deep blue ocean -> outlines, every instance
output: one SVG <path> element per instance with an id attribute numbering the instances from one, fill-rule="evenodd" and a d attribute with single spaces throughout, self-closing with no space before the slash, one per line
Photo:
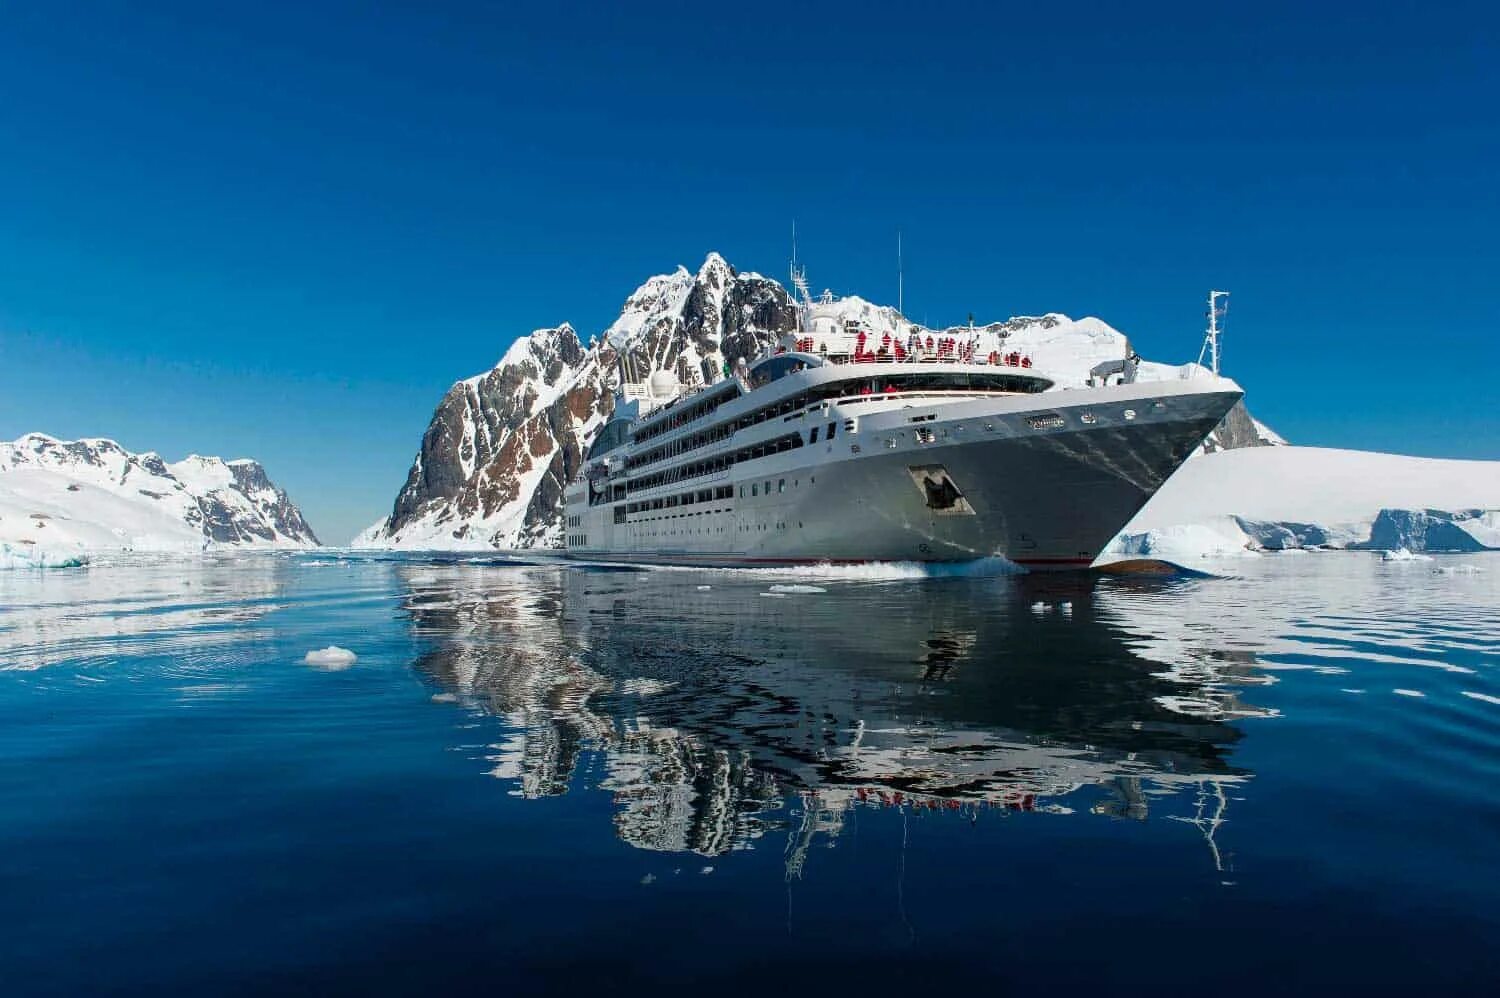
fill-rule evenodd
<path id="1" fill-rule="evenodd" d="M 921 573 L 895 566 L 843 571 L 628 570 L 513 560 L 320 554 L 109 564 L 78 570 L 0 573 L 0 991 L 7 995 L 129 993 L 504 994 L 661 991 L 1024 994 L 1356 994 L 1493 993 L 1500 985 L 1500 555 L 1470 555 L 1394 564 L 1360 553 L 1274 555 L 1213 565 L 1219 576 L 1152 579 Z M 332 644 L 357 653 L 352 664 L 308 665 L 305 653 Z"/>

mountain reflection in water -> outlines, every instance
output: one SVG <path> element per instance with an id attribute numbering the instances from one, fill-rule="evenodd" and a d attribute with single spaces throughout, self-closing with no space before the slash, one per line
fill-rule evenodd
<path id="1" fill-rule="evenodd" d="M 1239 701 L 1239 688 L 1265 680 L 1250 669 L 1253 655 L 1203 647 L 1203 635 L 1179 640 L 1170 669 L 1138 652 L 1173 629 L 1170 617 L 1153 618 L 1150 600 L 1133 599 L 1128 619 L 1119 601 L 1181 583 L 1034 576 L 890 583 L 845 581 L 825 587 L 779 586 L 770 574 L 607 571 L 535 565 L 474 580 L 408 571 L 404 608 L 415 636 L 432 648 L 415 663 L 445 694 L 499 717 L 508 734 L 487 752 L 491 773 L 527 799 L 562 794 L 580 781 L 613 793 L 617 835 L 636 848 L 714 855 L 755 846 L 772 836 L 786 849 L 788 877 L 800 875 L 810 846 L 837 838 L 855 806 L 940 812 L 969 821 L 993 809 L 1184 819 L 1201 827 L 1216 865 L 1224 862 L 1213 836 L 1228 803 L 1250 775 L 1231 761 L 1241 731 L 1224 719 L 1264 713 Z"/>

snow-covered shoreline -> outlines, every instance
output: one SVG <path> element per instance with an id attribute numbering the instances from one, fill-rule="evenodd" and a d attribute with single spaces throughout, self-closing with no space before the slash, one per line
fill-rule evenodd
<path id="1" fill-rule="evenodd" d="M 0 444 L 0 568 L 69 567 L 103 556 L 132 552 L 184 555 L 219 549 L 298 549 L 318 546 L 317 538 L 283 490 L 272 483 L 258 463 L 245 459 L 230 461 L 194 455 L 170 465 L 154 453 L 133 454 L 107 438 L 62 441 L 38 432 Z"/>
<path id="2" fill-rule="evenodd" d="M 1264 551 L 1316 549 L 1440 551 L 1468 552 L 1500 548 L 1500 462 L 1439 459 L 1337 449 L 1288 446 L 1231 450 L 1200 456 L 1186 463 L 1111 544 L 1101 562 L 1144 557 L 1180 563 L 1206 558 L 1237 557 Z"/>

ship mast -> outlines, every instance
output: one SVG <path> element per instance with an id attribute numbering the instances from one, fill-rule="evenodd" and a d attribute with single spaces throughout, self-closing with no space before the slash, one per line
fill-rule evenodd
<path id="1" fill-rule="evenodd" d="M 898 315 L 904 316 L 904 273 L 902 251 L 902 241 L 901 232 L 898 228 L 897 239 L 898 287 Z"/>
<path id="2" fill-rule="evenodd" d="M 1220 372 L 1220 358 L 1219 339 L 1222 332 L 1220 320 L 1227 315 L 1227 300 L 1223 305 L 1219 305 L 1220 299 L 1227 299 L 1229 291 L 1212 290 L 1209 295 L 1207 316 L 1208 324 L 1204 342 L 1198 360 L 1198 365 L 1202 367 L 1205 354 L 1209 354 L 1211 371 L 1217 377 Z"/>
<path id="3" fill-rule="evenodd" d="M 807 332 L 811 330 L 811 298 L 807 283 L 805 266 L 799 264 L 797 258 L 796 231 L 795 221 L 792 222 L 792 253 L 789 270 L 789 276 L 793 289 L 794 303 L 797 309 L 797 332 Z"/>

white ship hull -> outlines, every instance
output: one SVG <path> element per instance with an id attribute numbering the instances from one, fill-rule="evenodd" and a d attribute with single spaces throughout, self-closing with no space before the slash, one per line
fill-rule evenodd
<path id="1" fill-rule="evenodd" d="M 720 449 L 796 435 L 797 447 L 650 489 L 605 484 L 602 495 L 580 481 L 567 493 L 568 554 L 576 558 L 661 564 L 746 565 L 881 561 L 950 562 L 999 556 L 1032 568 L 1085 568 L 1200 444 L 1242 394 L 1232 381 L 1206 377 L 1196 380 L 948 399 L 925 395 L 841 399 L 739 431 Z M 821 441 L 809 441 L 814 425 L 824 430 Z"/>

